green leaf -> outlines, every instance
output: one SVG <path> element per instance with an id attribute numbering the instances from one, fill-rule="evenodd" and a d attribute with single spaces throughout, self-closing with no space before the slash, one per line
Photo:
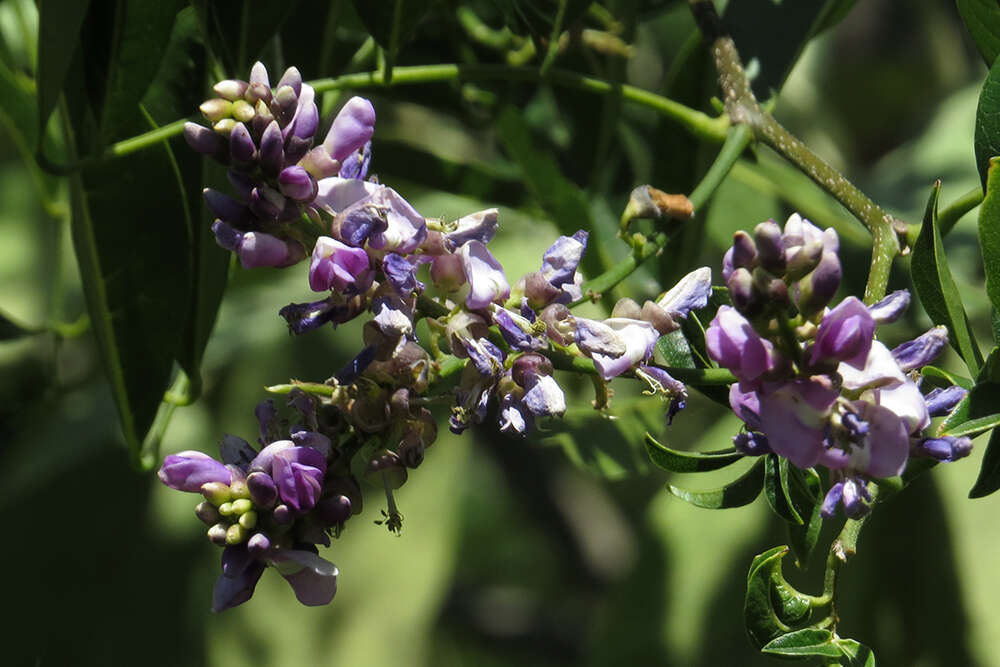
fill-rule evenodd
<path id="1" fill-rule="evenodd" d="M 822 484 L 818 475 L 815 470 L 799 471 L 795 468 L 791 468 L 793 472 L 798 472 L 802 474 L 801 482 L 806 488 L 805 497 L 812 496 L 811 504 L 800 497 L 798 488 L 799 482 L 797 477 L 793 477 L 794 482 L 791 487 L 793 502 L 802 516 L 808 516 L 808 520 L 801 525 L 790 523 L 786 524 L 789 537 L 789 542 L 796 559 L 796 565 L 801 569 L 805 569 L 818 541 L 823 525 L 823 520 L 820 515 L 822 495 Z"/>
<path id="2" fill-rule="evenodd" d="M 968 436 L 973 437 L 993 428 L 1000 425 L 1000 413 L 995 413 L 988 416 L 969 420 L 944 432 L 943 435 L 958 436 Z"/>
<path id="3" fill-rule="evenodd" d="M 850 660 L 844 667 L 876 667 L 876 664 L 874 652 L 868 647 L 852 639 L 846 638 L 836 638 L 832 641 L 840 648 L 842 654 Z"/>
<path id="4" fill-rule="evenodd" d="M 72 62 L 74 53 L 87 12 L 90 4 L 90 0 L 40 0 L 39 5 L 38 65 L 37 82 L 38 108 L 38 137 L 43 137 L 45 128 L 50 115 L 57 105 Z"/>
<path id="5" fill-rule="evenodd" d="M 26 88 L 31 82 L 23 82 L 8 68 L 6 64 L 0 61 L 0 111 L 20 149 L 28 156 L 32 155 L 35 149 L 38 135 L 38 114 L 35 96 Z"/>
<path id="6" fill-rule="evenodd" d="M 732 448 L 709 452 L 689 452 L 674 450 L 658 442 L 651 434 L 647 433 L 645 439 L 647 453 L 654 464 L 667 471 L 680 473 L 704 472 L 720 469 L 743 459 L 744 455 Z"/>
<path id="7" fill-rule="evenodd" d="M 934 382 L 935 386 L 942 386 L 957 385 L 970 391 L 975 384 L 971 379 L 960 376 L 943 369 L 928 365 L 921 368 L 921 373 L 924 377 L 929 378 Z"/>
<path id="8" fill-rule="evenodd" d="M 762 647 L 761 652 L 768 654 L 789 657 L 799 657 L 812 656 L 830 658 L 838 658 L 842 656 L 842 651 L 833 641 L 833 635 L 829 630 L 814 628 L 806 628 L 777 637 Z"/>
<path id="9" fill-rule="evenodd" d="M 672 494 L 689 503 L 696 506 L 709 509 L 724 509 L 743 506 L 755 500 L 761 491 L 764 479 L 764 460 L 758 460 L 741 476 L 732 482 L 718 489 L 703 491 L 687 491 L 668 484 L 668 489 Z"/>
<path id="10" fill-rule="evenodd" d="M 689 344 L 682 331 L 678 329 L 660 337 L 656 344 L 655 351 L 656 355 L 655 360 L 660 365 L 679 368 L 697 368 Z"/>
<path id="11" fill-rule="evenodd" d="M 513 30 L 521 34 L 527 34 L 548 40 L 552 32 L 560 1 L 565 1 L 565 6 L 562 24 L 564 28 L 572 27 L 586 12 L 591 0 L 493 0 L 504 16 L 505 23 L 511 26 Z"/>
<path id="12" fill-rule="evenodd" d="M 994 0 L 955 0 L 961 18 L 969 32 L 972 36 L 977 48 L 988 66 L 995 61 L 1000 52 L 1000 5 Z"/>
<path id="13" fill-rule="evenodd" d="M 1000 57 L 993 61 L 980 93 L 976 115 L 974 135 L 974 146 L 977 165 L 984 193 L 987 187 L 989 163 L 991 158 L 1000 155 L 1000 65 Z"/>
<path id="14" fill-rule="evenodd" d="M 775 514 L 787 522 L 802 525 L 804 521 L 793 506 L 788 496 L 787 483 L 787 476 L 788 461 L 773 454 L 765 455 L 764 492 L 765 498 Z"/>
<path id="15" fill-rule="evenodd" d="M 976 481 L 969 493 L 969 498 L 979 498 L 987 496 L 1000 489 L 1000 430 L 994 430 L 991 434 Z"/>
<path id="16" fill-rule="evenodd" d="M 952 277 L 937 224 L 937 207 L 941 181 L 937 181 L 932 189 L 921 230 L 912 252 L 912 274 L 914 286 L 921 303 L 933 322 L 948 327 L 949 339 L 973 374 L 977 374 L 983 360 L 970 326 L 959 291 Z"/>
<path id="17" fill-rule="evenodd" d="M 992 426 L 981 426 L 1000 416 L 996 414 L 997 407 L 1000 403 L 1000 383 L 987 381 L 974 386 L 967 396 L 963 398 L 955 408 L 941 423 L 938 428 L 938 433 L 942 435 L 966 435 L 987 430 Z"/>
<path id="18" fill-rule="evenodd" d="M 985 196 L 979 212 L 978 231 L 983 260 L 986 279 L 986 292 L 994 309 L 1000 308 L 1000 158 L 991 158 Z"/>
<path id="19" fill-rule="evenodd" d="M 354 7 L 362 23 L 374 39 L 387 53 L 387 57 L 394 63 L 397 52 L 412 36 L 418 24 L 432 4 L 432 0 L 382 0 L 378 2 L 367 0 L 353 0 Z"/>
<path id="20" fill-rule="evenodd" d="M 272 43 L 272 39 L 296 8 L 298 0 L 286 0 L 282 2 L 253 2 L 249 0 L 191 0 L 191 4 L 198 16 L 198 20 L 206 29 L 208 42 L 213 54 L 222 61 L 223 69 L 231 76 L 244 79 L 248 77 L 251 65 L 261 56 L 264 49 Z M 280 77 L 281 73 L 269 71 L 269 75 Z M 271 79 L 272 83 L 278 82 L 276 77 Z"/>
<path id="21" fill-rule="evenodd" d="M 801 593 L 788 584 L 783 575 L 781 568 L 782 561 L 789 550 L 787 546 L 778 546 L 758 555 L 752 561 L 747 578 L 747 588 L 744 606 L 744 620 L 746 629 L 751 639 L 758 648 L 762 648 L 776 638 L 792 631 L 794 625 L 808 622 L 811 608 L 811 598 Z"/>
<path id="22" fill-rule="evenodd" d="M 570 236 L 580 229 L 593 230 L 594 226 L 590 207 L 582 190 L 563 176 L 557 163 L 550 153 L 540 150 L 534 140 L 521 112 L 507 105 L 501 112 L 497 120 L 498 134 L 508 154 L 521 167 L 523 183 L 553 221 L 561 234 Z M 594 235 L 581 263 L 584 274 L 596 277 L 603 269 L 601 244 L 594 243 Z"/>

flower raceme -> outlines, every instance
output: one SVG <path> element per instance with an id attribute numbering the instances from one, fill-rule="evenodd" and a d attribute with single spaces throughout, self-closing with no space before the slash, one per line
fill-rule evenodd
<path id="1" fill-rule="evenodd" d="M 708 355 L 738 378 L 729 394 L 733 412 L 744 421 L 746 430 L 733 440 L 739 450 L 756 455 L 771 451 L 803 469 L 822 464 L 831 471 L 832 483 L 822 509 L 823 516 L 830 517 L 841 504 L 848 516 L 857 517 L 868 511 L 867 480 L 900 475 L 911 455 L 929 456 L 939 460 L 954 460 L 967 454 L 972 443 L 966 438 L 928 438 L 921 435 L 933 415 L 944 414 L 955 406 L 964 392 L 956 388 L 924 396 L 910 375 L 934 359 L 947 344 L 947 332 L 939 326 L 891 351 L 875 338 L 876 326 L 899 318 L 910 301 L 906 291 L 895 292 L 871 307 L 852 296 L 829 308 L 841 276 L 835 231 L 822 231 L 795 214 L 782 229 L 773 221 L 759 224 L 752 235 L 737 231 L 723 268 L 734 306 L 721 306 L 705 334 Z"/>

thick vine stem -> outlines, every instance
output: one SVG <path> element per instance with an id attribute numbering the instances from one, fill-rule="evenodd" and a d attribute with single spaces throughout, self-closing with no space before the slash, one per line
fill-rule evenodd
<path id="1" fill-rule="evenodd" d="M 817 155 L 784 127 L 758 103 L 751 89 L 734 42 L 725 32 L 711 0 L 689 0 L 691 11 L 704 36 L 712 41 L 711 50 L 723 94 L 725 107 L 731 122 L 749 126 L 755 139 L 763 142 L 807 175 L 822 188 L 832 195 L 866 227 L 874 239 L 871 270 L 865 292 L 865 302 L 872 303 L 884 296 L 889 272 L 894 259 L 902 250 L 900 239 L 905 243 L 907 226 L 882 209 L 832 166 Z"/>

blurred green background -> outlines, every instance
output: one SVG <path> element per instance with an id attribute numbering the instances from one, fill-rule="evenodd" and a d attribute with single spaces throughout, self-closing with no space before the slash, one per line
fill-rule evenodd
<path id="1" fill-rule="evenodd" d="M 208 613 L 219 557 L 193 516 L 194 497 L 175 493 L 130 468 L 91 333 L 67 338 L 43 333 L 0 341 L 0 559 L 7 619 L 0 625 L 7 665 L 293 665 L 764 665 L 743 634 L 742 603 L 746 570 L 753 555 L 786 540 L 763 499 L 745 508 L 716 513 L 691 507 L 664 492 L 667 475 L 650 467 L 641 446 L 645 429 L 677 449 L 726 447 L 738 422 L 697 393 L 669 429 L 659 405 L 618 380 L 611 419 L 591 411 L 588 383 L 560 376 L 573 395 L 567 416 L 524 441 L 495 434 L 489 424 L 457 438 L 445 431 L 396 497 L 406 520 L 399 538 L 373 523 L 383 502 L 376 493 L 325 555 L 341 569 L 339 594 L 328 608 L 301 608 L 279 577 L 266 573 L 251 603 L 219 616 Z M 379 114 L 372 168 L 427 216 L 452 216 L 500 204 L 502 228 L 491 247 L 512 278 L 537 268 L 542 251 L 558 234 L 547 199 L 553 184 L 513 157 L 496 121 L 505 105 L 516 107 L 539 152 L 576 186 L 595 229 L 592 250 L 606 262 L 626 254 L 612 229 L 632 187 L 646 182 L 670 192 L 688 192 L 715 153 L 647 110 L 557 87 L 503 83 L 387 89 L 371 95 Z M 945 204 L 978 184 L 971 140 L 977 95 L 986 71 L 949 0 L 861 0 L 844 21 L 809 45 L 781 93 L 776 116 L 894 214 L 918 223 L 933 179 L 942 178 Z M 985 439 L 967 461 L 941 467 L 876 512 L 842 578 L 841 633 L 875 648 L 880 665 L 1000 665 L 1000 581 L 994 565 L 1000 546 L 997 497 L 968 501 Z M 254 438 L 253 406 L 264 397 L 263 386 L 292 378 L 322 380 L 355 354 L 361 329 L 353 324 L 292 339 L 276 313 L 283 304 L 308 298 L 304 264 L 288 270 L 233 271 L 204 365 L 205 393 L 196 405 L 176 410 L 161 453 L 195 448 L 212 453 L 223 432 Z M 3 132 L 0 146 L 0 311 L 26 326 L 74 320 L 85 309 L 65 218 L 63 185 L 25 166 L 18 146 Z M 640 300 L 705 262 L 717 270 L 733 231 L 799 209 L 820 224 L 860 230 L 842 209 L 766 150 L 738 164 L 709 207 L 660 259 L 636 274 L 622 291 Z M 620 35 L 634 49 L 629 59 L 576 45 L 557 64 L 594 70 L 708 109 L 714 88 L 683 2 L 607 2 L 612 14 L 633 16 Z M 284 62 L 272 44 L 263 55 L 272 72 L 294 62 L 309 79 L 372 66 L 351 59 L 364 37 L 348 4 L 319 55 L 286 41 Z M 496 58 L 460 34 L 455 3 L 439 3 L 400 55 L 401 64 Z M 986 339 L 990 328 L 973 213 L 948 237 L 947 248 L 970 315 Z M 6 63 L 16 63 L 37 22 L 31 3 L 4 1 L 0 8 Z M 856 234 L 845 237 L 846 289 L 859 294 L 868 257 Z M 930 324 L 916 309 L 883 336 L 893 345 Z M 734 476 L 727 471 L 671 481 L 690 488 L 711 488 Z M 810 573 L 786 572 L 791 581 L 817 590 L 823 552 Z M 327 3 L 299 2 L 289 22 L 299 20 Z M 907 287 L 904 259 L 893 273 L 893 288 Z M 43 205 L 38 186 L 62 193 Z M 470 4 L 495 25 L 488 3 Z"/>

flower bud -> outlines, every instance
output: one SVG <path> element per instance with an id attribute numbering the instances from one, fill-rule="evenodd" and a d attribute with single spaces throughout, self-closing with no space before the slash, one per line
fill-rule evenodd
<path id="1" fill-rule="evenodd" d="M 265 220 L 276 221 L 281 214 L 285 206 L 286 200 L 280 193 L 265 185 L 260 185 L 252 190 L 250 194 L 249 203 L 250 210 L 258 217 Z"/>
<path id="2" fill-rule="evenodd" d="M 774 275 L 779 276 L 783 275 L 785 271 L 785 251 L 781 228 L 772 220 L 760 223 L 756 226 L 754 232 L 754 243 L 757 253 L 757 260 L 761 266 Z"/>
<path id="3" fill-rule="evenodd" d="M 231 108 L 231 114 L 233 118 L 239 122 L 247 123 L 253 120 L 256 114 L 253 106 L 245 100 L 238 100 L 232 103 Z"/>
<path id="4" fill-rule="evenodd" d="M 267 509 L 273 506 L 277 499 L 278 495 L 277 488 L 272 478 L 266 472 L 260 471 L 253 471 L 247 478 L 246 482 L 254 504 L 259 507 Z"/>
<path id="5" fill-rule="evenodd" d="M 511 368 L 512 378 L 520 387 L 527 389 L 534 381 L 538 376 L 547 376 L 552 374 L 553 368 L 551 361 L 546 357 L 540 354 L 534 353 L 527 353 L 518 357 L 514 362 Z"/>
<path id="6" fill-rule="evenodd" d="M 731 256 L 731 260 L 733 268 L 738 268 L 753 269 L 755 265 L 757 257 L 757 250 L 753 241 L 749 235 L 742 230 L 735 232 L 732 246 L 733 252 Z"/>
<path id="7" fill-rule="evenodd" d="M 244 235 L 238 254 L 243 268 L 272 267 L 282 268 L 296 263 L 304 257 L 304 251 L 298 242 L 287 242 L 267 234 L 255 232 L 249 232 Z"/>
<path id="8" fill-rule="evenodd" d="M 356 96 L 349 99 L 335 118 L 322 145 L 333 159 L 343 162 L 346 158 L 363 147 L 372 137 L 376 118 L 373 105 L 366 99 Z"/>
<path id="9" fill-rule="evenodd" d="M 290 507 L 284 504 L 278 504 L 272 512 L 272 517 L 276 523 L 283 525 L 290 524 L 294 518 L 294 515 Z"/>
<path id="10" fill-rule="evenodd" d="M 665 335 L 680 328 L 680 325 L 662 308 L 654 302 L 647 300 L 643 305 L 637 318 L 651 323 L 660 335 Z"/>
<path id="11" fill-rule="evenodd" d="M 869 307 L 869 311 L 873 318 L 877 324 L 884 324 L 891 323 L 899 319 L 908 307 L 911 299 L 910 292 L 904 289 L 895 291 L 889 294 L 877 303 Z"/>
<path id="12" fill-rule="evenodd" d="M 220 98 L 213 98 L 202 103 L 199 108 L 205 118 L 211 123 L 215 123 L 225 118 L 230 118 L 233 114 L 233 103 L 227 100 Z"/>
<path id="13" fill-rule="evenodd" d="M 842 273 L 840 261 L 836 254 L 831 252 L 824 252 L 818 266 L 804 278 L 795 283 L 795 288 L 793 295 L 796 305 L 801 313 L 808 318 L 812 317 L 822 311 L 834 296 L 840 284 Z"/>
<path id="14" fill-rule="evenodd" d="M 258 532 L 252 535 L 247 541 L 247 549 L 251 556 L 260 557 L 271 548 L 271 541 L 264 533 Z"/>
<path id="15" fill-rule="evenodd" d="M 278 180 L 280 191 L 286 196 L 301 202 L 311 201 L 317 195 L 317 185 L 315 180 L 303 167 L 295 165 L 286 168 L 279 173 Z"/>
<path id="16" fill-rule="evenodd" d="M 195 513 L 199 520 L 209 525 L 212 525 L 220 521 L 221 515 L 216 507 L 212 504 L 206 501 L 203 501 L 196 506 Z"/>
<path id="17" fill-rule="evenodd" d="M 214 156 L 219 154 L 221 149 L 226 147 L 224 139 L 215 132 L 195 123 L 190 122 L 186 122 L 184 126 L 183 132 L 185 140 L 192 149 L 204 155 Z M 228 149 L 225 154 L 228 156 Z"/>
<path id="18" fill-rule="evenodd" d="M 348 496 L 337 494 L 323 499 L 315 506 L 313 514 L 321 523 L 327 526 L 331 526 L 339 524 L 349 519 L 352 514 L 352 504 Z"/>
<path id="19" fill-rule="evenodd" d="M 256 147 L 246 126 L 242 123 L 236 123 L 231 130 L 230 135 L 230 154 L 234 164 L 241 167 L 248 168 L 252 166 L 254 162 L 256 154 Z"/>
<path id="20" fill-rule="evenodd" d="M 642 309 L 637 302 L 630 298 L 626 297 L 618 300 L 614 306 L 611 313 L 611 317 L 620 318 L 624 318 L 638 319 L 641 317 Z"/>
<path id="21" fill-rule="evenodd" d="M 231 133 L 237 124 L 235 120 L 231 118 L 225 118 L 213 124 L 213 130 L 218 134 L 225 137 L 229 137 Z"/>
<path id="22" fill-rule="evenodd" d="M 212 504 L 218 507 L 227 502 L 231 499 L 231 493 L 228 484 L 220 482 L 209 482 L 204 484 L 200 487 L 200 491 L 205 498 Z"/>
<path id="23" fill-rule="evenodd" d="M 224 464 L 201 452 L 190 450 L 167 456 L 158 473 L 158 477 L 162 483 L 171 488 L 187 492 L 197 492 L 208 484 L 215 484 L 223 486 L 228 490 L 228 485 L 231 480 L 231 474 Z"/>
<path id="24" fill-rule="evenodd" d="M 300 93 L 303 81 L 300 71 L 296 67 L 292 66 L 286 69 L 275 88 L 280 89 L 287 86 L 292 88 L 296 95 Z"/>
<path id="25" fill-rule="evenodd" d="M 453 254 L 443 254 L 434 256 L 431 264 L 430 275 L 436 287 L 446 292 L 455 291 L 466 282 L 465 274 L 461 258 Z"/>
<path id="26" fill-rule="evenodd" d="M 948 436 L 939 438 L 926 438 L 920 441 L 916 449 L 918 453 L 942 462 L 951 462 L 968 456 L 972 448 L 972 440 L 968 437 L 959 437 Z"/>
<path id="27" fill-rule="evenodd" d="M 227 529 L 225 537 L 225 543 L 230 546 L 236 545 L 242 543 L 247 537 L 247 531 L 237 523 L 229 526 Z"/>
<path id="28" fill-rule="evenodd" d="M 863 369 L 872 345 L 875 328 L 875 322 L 865 305 L 853 295 L 844 300 L 824 316 L 818 327 L 811 353 L 810 364 L 815 365 L 824 359 L 831 359 L 848 364 L 858 369 Z"/>
<path id="29" fill-rule="evenodd" d="M 251 530 L 256 526 L 258 518 L 257 511 L 249 510 L 244 512 L 239 516 L 238 523 L 244 530 Z"/>
<path id="30" fill-rule="evenodd" d="M 815 269 L 819 263 L 824 251 L 823 240 L 817 239 L 800 246 L 789 249 L 787 259 L 785 275 L 785 279 L 790 282 L 798 280 Z"/>
<path id="31" fill-rule="evenodd" d="M 892 355 L 903 372 L 920 368 L 932 362 L 948 345 L 948 336 L 947 327 L 938 325 L 915 339 L 903 343 L 892 350 Z"/>
<path id="32" fill-rule="evenodd" d="M 226 546 L 226 537 L 229 524 L 221 522 L 210 527 L 207 532 L 208 539 L 213 543 L 219 546 Z"/>
<path id="33" fill-rule="evenodd" d="M 933 390 L 925 396 L 925 400 L 929 416 L 934 417 L 946 415 L 951 412 L 964 397 L 968 394 L 968 390 L 955 385 L 944 388 L 937 388 Z"/>
<path id="34" fill-rule="evenodd" d="M 248 87 L 248 82 L 240 80 L 226 80 L 216 83 L 213 87 L 214 92 L 226 100 L 231 101 L 235 101 L 242 98 Z"/>
<path id="35" fill-rule="evenodd" d="M 746 268 L 737 268 L 730 275 L 727 281 L 727 286 L 730 298 L 735 308 L 741 312 L 747 312 L 756 304 L 757 300 L 753 287 L 754 283 L 752 274 Z"/>
<path id="36" fill-rule="evenodd" d="M 273 177 L 280 173 L 284 160 L 283 141 L 280 128 L 276 121 L 271 121 L 264 130 L 261 136 L 259 156 L 259 162 L 262 172 L 266 175 Z"/>
<path id="37" fill-rule="evenodd" d="M 239 498 L 232 501 L 232 514 L 241 515 L 251 510 L 253 506 L 251 500 L 244 498 Z"/>

